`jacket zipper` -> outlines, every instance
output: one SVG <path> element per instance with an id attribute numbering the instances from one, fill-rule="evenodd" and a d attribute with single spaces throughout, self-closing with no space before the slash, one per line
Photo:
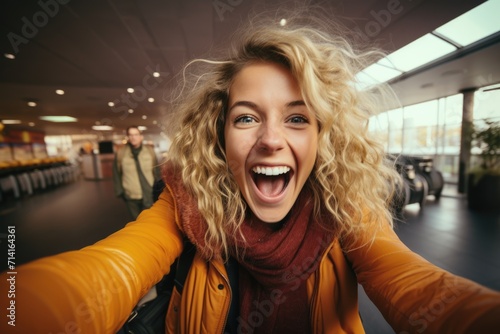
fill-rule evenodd
<path id="1" fill-rule="evenodd" d="M 225 311 L 224 320 L 222 328 L 220 329 L 220 333 L 223 334 L 224 334 L 224 330 L 226 326 L 228 318 L 230 306 L 232 301 L 232 292 L 231 287 L 229 281 L 229 279 L 224 275 L 222 273 L 215 265 L 211 264 L 219 274 L 224 280 L 228 288 L 229 292 L 229 304 L 226 304 Z"/>

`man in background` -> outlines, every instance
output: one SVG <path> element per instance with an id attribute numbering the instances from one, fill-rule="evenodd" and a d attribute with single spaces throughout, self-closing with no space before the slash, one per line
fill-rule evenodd
<path id="1" fill-rule="evenodd" d="M 137 126 L 129 126 L 126 131 L 128 143 L 118 151 L 115 156 L 113 168 L 113 177 L 115 193 L 117 197 L 122 197 L 125 201 L 129 211 L 135 220 L 140 212 L 153 204 L 153 185 L 156 179 L 159 179 L 158 162 L 153 148 L 143 144 L 143 136 Z"/>

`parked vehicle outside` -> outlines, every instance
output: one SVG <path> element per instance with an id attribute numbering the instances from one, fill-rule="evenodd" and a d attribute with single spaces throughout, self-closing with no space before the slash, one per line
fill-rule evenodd
<path id="1" fill-rule="evenodd" d="M 403 159 L 400 159 L 395 156 L 388 156 L 388 158 L 394 162 L 394 167 L 402 177 L 403 181 L 401 188 L 396 190 L 392 205 L 393 209 L 396 214 L 401 214 L 405 206 L 410 204 L 419 203 L 421 210 L 424 207 L 428 191 L 427 183 L 425 179 L 422 175 L 416 173 L 414 166 L 410 163 Z"/>
<path id="2" fill-rule="evenodd" d="M 414 156 L 402 155 L 398 157 L 398 160 L 404 161 L 405 164 L 410 164 L 414 167 L 416 174 L 421 175 L 424 179 L 428 188 L 427 195 L 433 195 L 437 201 L 440 199 L 444 186 L 444 179 L 442 173 L 435 168 L 434 165 L 433 159 L 429 157 L 422 157 Z"/>

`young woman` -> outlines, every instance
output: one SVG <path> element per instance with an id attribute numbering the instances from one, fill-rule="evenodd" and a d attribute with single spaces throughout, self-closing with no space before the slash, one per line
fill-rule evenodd
<path id="1" fill-rule="evenodd" d="M 254 25 L 236 38 L 240 41 L 227 59 L 203 62 L 204 66 L 192 87 L 184 87 L 175 109 L 181 116 L 167 163 L 163 167 L 165 189 L 155 204 L 122 230 L 95 244 L 81 250 L 39 260 L 18 268 L 16 286 L 16 327 L 1 327 L 25 333 L 115 333 L 127 319 L 134 305 L 164 275 L 183 250 L 185 237 L 196 247 L 196 253 L 181 294 L 174 290 L 166 319 L 168 333 L 364 333 L 363 324 L 358 312 L 357 283 L 362 284 L 368 295 L 397 333 L 486 333 L 500 326 L 500 294 L 440 269 L 410 251 L 393 232 L 391 214 L 388 209 L 396 176 L 391 166 L 385 164 L 382 146 L 369 137 L 366 124 L 374 103 L 355 88 L 355 75 L 363 66 L 362 59 L 343 38 L 290 22 L 284 27 L 270 24 Z"/>

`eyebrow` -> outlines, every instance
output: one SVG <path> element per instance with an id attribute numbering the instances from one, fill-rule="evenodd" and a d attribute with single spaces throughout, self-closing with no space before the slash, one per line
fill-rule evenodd
<path id="1" fill-rule="evenodd" d="M 260 108 L 255 103 L 248 101 L 238 101 L 231 106 L 228 111 L 229 112 L 234 108 L 238 106 L 245 106 L 255 110 L 257 110 Z M 305 106 L 305 102 L 302 100 L 295 100 L 297 101 L 292 101 L 286 104 L 286 107 Z"/>

